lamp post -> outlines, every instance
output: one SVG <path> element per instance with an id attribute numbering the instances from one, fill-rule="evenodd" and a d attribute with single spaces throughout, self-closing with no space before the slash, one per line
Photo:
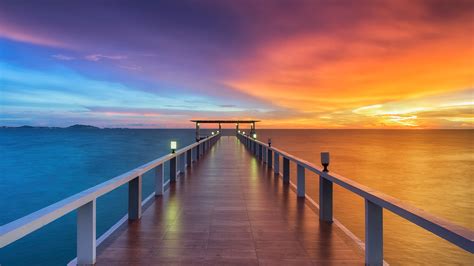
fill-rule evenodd
<path id="1" fill-rule="evenodd" d="M 328 168 L 330 161 L 330 157 L 329 152 L 321 152 L 321 164 L 322 164 L 324 168 L 323 170 L 324 172 L 328 172 L 329 171 Z"/>

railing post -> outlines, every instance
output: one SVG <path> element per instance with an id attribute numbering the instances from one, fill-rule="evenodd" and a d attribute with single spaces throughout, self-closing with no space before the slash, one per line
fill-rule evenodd
<path id="1" fill-rule="evenodd" d="M 290 178 L 290 162 L 288 158 L 284 157 L 283 158 L 283 183 L 285 184 L 289 184 Z"/>
<path id="2" fill-rule="evenodd" d="M 365 265 L 383 265 L 383 209 L 379 206 L 372 202 L 366 199 L 365 202 Z"/>
<path id="3" fill-rule="evenodd" d="M 267 167 L 271 169 L 273 165 L 273 154 L 271 149 L 269 149 L 271 148 L 267 149 Z"/>
<path id="4" fill-rule="evenodd" d="M 263 162 L 266 163 L 267 163 L 267 147 L 265 146 L 263 146 L 263 155 L 262 153 L 263 157 Z"/>
<path id="5" fill-rule="evenodd" d="M 185 153 L 182 153 L 179 157 L 179 163 L 180 169 L 179 167 L 180 174 L 184 174 L 185 172 Z"/>
<path id="6" fill-rule="evenodd" d="M 333 220 L 333 183 L 329 180 L 325 179 L 324 177 L 320 175 L 319 180 L 319 216 L 321 221 L 332 222 Z M 329 171 L 327 168 L 329 164 L 329 153 L 325 152 L 321 152 L 321 162 L 324 167 L 324 173 Z"/>
<path id="7" fill-rule="evenodd" d="M 155 169 L 155 196 L 157 197 L 163 195 L 164 190 L 163 186 L 164 184 L 164 173 L 163 164 L 159 164 Z"/>
<path id="8" fill-rule="evenodd" d="M 96 201 L 95 199 L 78 208 L 77 215 L 77 265 L 94 265 L 96 262 Z"/>
<path id="9" fill-rule="evenodd" d="M 141 215 L 141 210 L 142 188 L 142 176 L 140 175 L 130 181 L 129 181 L 128 185 L 129 189 L 128 206 L 128 216 L 129 220 L 136 220 L 140 219 Z"/>
<path id="10" fill-rule="evenodd" d="M 259 148 L 258 155 L 259 160 L 263 161 L 263 145 L 259 144 Z"/>
<path id="11" fill-rule="evenodd" d="M 305 169 L 302 165 L 298 164 L 297 167 L 297 196 L 300 197 L 305 197 Z"/>
<path id="12" fill-rule="evenodd" d="M 170 164 L 170 173 L 169 171 L 170 177 L 170 182 L 176 182 L 177 165 L 177 160 L 176 156 L 169 160 Z"/>
<path id="13" fill-rule="evenodd" d="M 280 174 L 279 163 L 279 155 L 276 151 L 274 154 L 275 159 L 274 157 L 274 164 L 273 169 L 274 167 L 274 173 L 279 175 Z"/>
<path id="14" fill-rule="evenodd" d="M 192 149 L 190 149 L 186 151 L 186 159 L 187 165 L 189 168 L 192 164 Z"/>

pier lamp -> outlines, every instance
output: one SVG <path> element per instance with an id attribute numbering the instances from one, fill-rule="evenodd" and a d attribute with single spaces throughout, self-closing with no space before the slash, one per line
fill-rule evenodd
<path id="1" fill-rule="evenodd" d="M 322 164 L 324 168 L 323 170 L 324 172 L 328 172 L 329 171 L 328 168 L 330 161 L 330 156 L 329 152 L 321 152 L 321 164 Z"/>
<path id="2" fill-rule="evenodd" d="M 238 129 L 238 133 L 241 133 L 240 129 L 239 131 Z"/>
<path id="3" fill-rule="evenodd" d="M 246 134 L 244 130 L 242 134 L 245 135 Z"/>
<path id="4" fill-rule="evenodd" d="M 268 146 L 271 147 L 272 141 L 272 139 L 270 138 L 268 138 Z"/>
<path id="5" fill-rule="evenodd" d="M 177 148 L 177 141 L 173 140 L 170 142 L 170 146 L 172 153 L 176 153 L 175 152 Z"/>
<path id="6" fill-rule="evenodd" d="M 257 134 L 255 132 L 253 135 L 254 140 L 255 139 L 257 138 Z"/>
<path id="7" fill-rule="evenodd" d="M 215 132 L 213 131 L 210 133 L 213 135 L 215 135 Z"/>
<path id="8" fill-rule="evenodd" d="M 217 133 L 218 134 L 221 132 L 218 130 Z"/>

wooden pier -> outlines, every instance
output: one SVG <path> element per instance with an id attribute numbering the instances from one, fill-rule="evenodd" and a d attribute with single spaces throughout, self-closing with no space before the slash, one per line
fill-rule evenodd
<path id="1" fill-rule="evenodd" d="M 114 233 L 98 252 L 97 265 L 149 265 L 153 264 L 168 265 L 229 265 L 302 265 L 343 263 L 352 264 L 364 264 L 363 254 L 336 226 L 319 221 L 316 212 L 288 186 L 284 186 L 280 178 L 254 157 L 239 142 L 237 137 L 222 137 L 210 151 L 198 164 L 179 178 L 164 195 L 153 202 L 144 212 L 140 220 L 130 223 Z"/>
<path id="2" fill-rule="evenodd" d="M 222 136 L 220 130 L 209 136 L 200 136 L 199 123 L 226 123 L 221 120 L 196 120 L 196 142 L 176 151 L 176 141 L 171 143 L 172 152 L 116 177 L 0 227 L 0 249 L 14 242 L 73 211 L 77 212 L 77 256 L 69 265 L 158 265 L 229 265 L 311 265 L 354 264 L 381 265 L 386 263 L 383 259 L 383 211 L 389 211 L 462 249 L 470 254 L 474 253 L 474 232 L 426 212 L 385 194 L 357 183 L 350 179 L 329 171 L 329 153 L 321 153 L 321 167 L 296 157 L 272 146 L 270 140 L 266 143 L 259 141 L 255 132 L 255 120 L 237 120 L 235 136 Z M 340 224 L 333 216 L 333 185 L 337 185 L 364 199 L 365 205 L 365 231 L 365 242 L 358 239 Z M 128 213 L 102 236 L 96 236 L 96 200 L 120 187 L 128 184 Z M 142 175 L 154 170 L 155 185 L 154 192 L 142 202 Z M 319 182 L 318 200 L 314 200 L 305 192 L 306 176 L 308 171 L 320 176 L 310 182 Z M 252 136 L 239 131 L 238 123 L 252 123 Z M 296 184 L 290 180 L 290 167 L 296 167 Z M 165 163 L 170 170 L 169 176 L 165 177 Z"/>

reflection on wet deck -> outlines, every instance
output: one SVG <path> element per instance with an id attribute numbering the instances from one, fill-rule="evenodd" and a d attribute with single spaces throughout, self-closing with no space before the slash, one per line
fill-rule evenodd
<path id="1" fill-rule="evenodd" d="M 304 198 L 297 198 L 295 192 L 252 156 L 236 138 L 223 136 L 203 159 L 173 184 L 163 197 L 159 197 L 144 211 L 141 219 L 127 224 L 114 233 L 98 250 L 97 265 L 180 264 L 206 265 L 237 264 L 254 265 L 258 264 L 275 265 L 364 264 L 364 256 L 351 241 L 336 226 L 320 222 L 316 213 Z"/>

